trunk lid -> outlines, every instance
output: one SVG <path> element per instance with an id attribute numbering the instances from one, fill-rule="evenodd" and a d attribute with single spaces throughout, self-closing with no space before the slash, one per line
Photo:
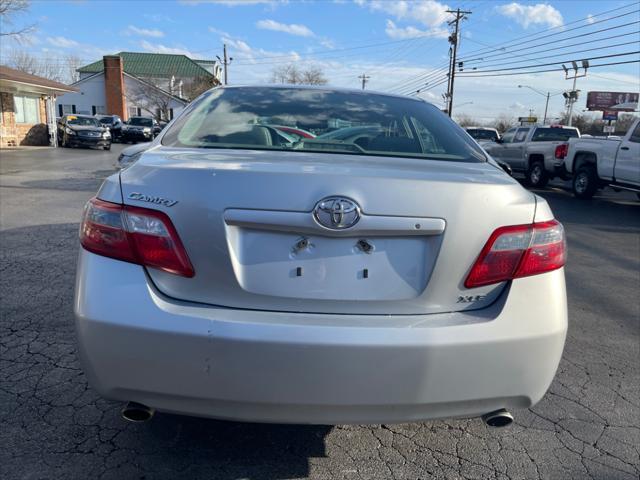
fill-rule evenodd
<path id="1" fill-rule="evenodd" d="M 505 284 L 465 290 L 464 279 L 491 233 L 499 226 L 532 223 L 535 211 L 535 197 L 500 170 L 488 163 L 466 163 L 352 155 L 270 151 L 157 148 L 144 153 L 140 160 L 120 173 L 124 203 L 163 210 L 173 221 L 197 274 L 190 279 L 153 269 L 147 271 L 160 292 L 177 299 L 237 308 L 312 313 L 381 314 L 421 314 L 483 308 L 497 298 Z M 360 220 L 350 228 L 332 231 L 319 225 L 312 214 L 319 201 L 336 195 L 355 202 L 360 207 Z"/>

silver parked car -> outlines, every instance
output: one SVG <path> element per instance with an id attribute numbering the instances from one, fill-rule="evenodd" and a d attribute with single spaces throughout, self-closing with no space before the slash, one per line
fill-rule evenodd
<path id="1" fill-rule="evenodd" d="M 81 226 L 75 307 L 80 356 L 90 383 L 103 397 L 128 402 L 122 412 L 128 420 L 148 420 L 155 410 L 235 420 L 328 424 L 402 422 L 445 417 L 483 416 L 490 425 L 506 425 L 512 419 L 507 409 L 530 407 L 542 398 L 554 377 L 563 349 L 567 327 L 564 232 L 545 201 L 524 189 L 493 162 L 464 131 L 432 105 L 418 99 L 338 89 L 261 86 L 216 88 L 194 101 L 132 165 L 109 178 L 86 206 Z M 325 135 L 338 130 L 369 126 L 374 136 Z M 274 124 L 310 132 L 309 137 L 280 135 Z"/>

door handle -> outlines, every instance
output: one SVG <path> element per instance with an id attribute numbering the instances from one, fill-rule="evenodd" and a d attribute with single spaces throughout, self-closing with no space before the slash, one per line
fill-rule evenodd
<path id="1" fill-rule="evenodd" d="M 619 149 L 624 150 L 626 151 L 629 150 L 629 147 L 625 146 L 624 146 Z"/>

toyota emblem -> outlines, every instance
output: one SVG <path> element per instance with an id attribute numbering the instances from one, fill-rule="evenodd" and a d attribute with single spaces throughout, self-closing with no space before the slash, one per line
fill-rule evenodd
<path id="1" fill-rule="evenodd" d="M 338 196 L 332 196 L 320 200 L 316 205 L 313 211 L 313 215 L 317 223 L 326 228 L 337 230 L 346 229 L 356 224 L 360 218 L 360 209 L 357 203 L 349 198 Z"/>

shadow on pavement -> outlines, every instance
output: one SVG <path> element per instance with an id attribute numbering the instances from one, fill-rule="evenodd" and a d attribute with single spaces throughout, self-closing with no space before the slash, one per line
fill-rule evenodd
<path id="1" fill-rule="evenodd" d="M 0 351 L 3 366 L 0 370 L 0 442 L 15 459 L 5 463 L 2 478 L 89 478 L 118 479 L 185 478 L 245 479 L 254 480 L 304 478 L 310 474 L 309 458 L 325 456 L 325 438 L 331 430 L 331 426 L 305 426 L 238 423 L 159 413 L 147 424 L 131 424 L 120 418 L 121 403 L 102 400 L 88 385 L 77 359 L 73 312 L 73 290 L 78 243 L 76 223 L 18 228 L 0 231 L 0 260 L 3 266 L 0 278 Z M 19 461 L 20 454 L 34 451 L 35 457 L 28 462 Z M 110 461 L 102 463 L 106 451 Z M 37 453 L 31 448 L 38 444 Z"/>

